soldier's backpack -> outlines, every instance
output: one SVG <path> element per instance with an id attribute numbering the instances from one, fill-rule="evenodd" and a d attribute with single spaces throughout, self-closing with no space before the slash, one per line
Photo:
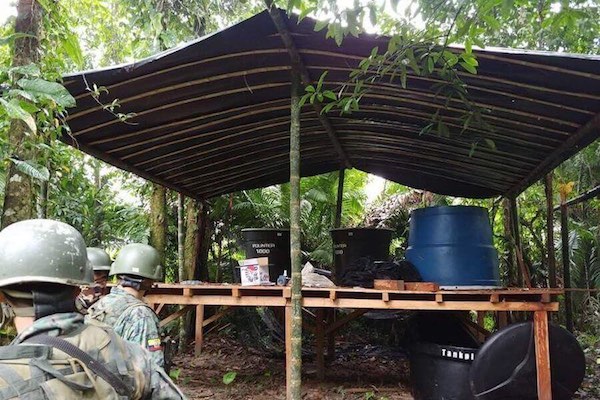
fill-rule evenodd
<path id="1" fill-rule="evenodd" d="M 94 325 L 87 325 L 78 334 L 63 338 L 57 338 L 44 335 L 37 335 L 27 340 L 22 344 L 0 347 L 0 399 L 46 400 L 81 399 L 121 399 L 140 398 L 142 389 L 136 388 L 135 381 L 131 367 L 127 366 L 126 356 L 114 338 L 114 333 Z M 98 359 L 109 360 L 103 364 Z M 82 349 L 73 343 L 77 343 Z"/>

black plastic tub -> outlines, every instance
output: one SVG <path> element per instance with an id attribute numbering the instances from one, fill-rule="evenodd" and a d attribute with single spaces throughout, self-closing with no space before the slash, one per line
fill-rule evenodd
<path id="1" fill-rule="evenodd" d="M 271 282 L 276 282 L 277 279 L 286 269 L 288 276 L 291 276 L 290 240 L 290 233 L 289 229 L 251 228 L 247 228 L 242 230 L 244 241 L 245 258 L 269 257 L 269 276 Z M 236 278 L 239 279 L 239 269 Z"/>
<path id="2" fill-rule="evenodd" d="M 412 393 L 416 400 L 465 400 L 474 399 L 470 389 L 469 380 L 469 371 L 477 350 L 476 348 L 442 345 L 426 342 L 416 342 L 411 345 L 409 358 L 410 362 Z"/>
<path id="3" fill-rule="evenodd" d="M 334 276 L 335 280 L 339 285 L 339 280 L 343 275 L 346 268 L 355 262 L 359 258 L 367 257 L 374 261 L 388 261 L 390 256 L 389 251 L 393 231 L 389 229 L 365 228 L 342 228 L 340 229 L 332 229 L 330 232 L 333 240 L 334 262 Z"/>
<path id="4" fill-rule="evenodd" d="M 474 398 L 471 392 L 469 380 L 469 371 L 479 347 L 477 340 L 467 331 L 457 315 L 446 312 L 421 312 L 413 317 L 409 323 L 409 330 L 413 340 L 409 346 L 409 354 L 412 390 L 415 400 L 470 400 Z"/>

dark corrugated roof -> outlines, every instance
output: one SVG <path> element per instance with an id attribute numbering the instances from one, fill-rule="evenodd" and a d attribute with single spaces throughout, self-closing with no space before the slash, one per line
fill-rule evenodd
<path id="1" fill-rule="evenodd" d="M 74 136 L 65 140 L 110 163 L 197 198 L 206 198 L 229 192 L 286 182 L 289 178 L 290 57 L 268 13 L 264 12 L 235 26 L 184 46 L 133 64 L 72 75 L 65 78 L 66 86 L 77 99 L 77 107 L 71 110 L 68 120 Z M 476 128 L 450 138 L 418 134 L 438 109 L 452 131 L 462 131 L 462 104 L 455 100 L 444 106 L 445 99 L 435 97 L 431 85 L 437 81 L 430 77 L 408 76 L 408 90 L 390 82 L 378 84 L 361 101 L 361 110 L 348 115 L 329 114 L 329 119 L 352 166 L 412 187 L 463 197 L 486 197 L 519 192 L 600 135 L 600 57 L 507 50 L 476 51 L 480 64 L 477 75 L 461 74 L 474 101 L 492 111 L 486 118 L 494 132 L 478 132 Z M 317 78 L 327 69 L 326 86 L 335 87 L 347 80 L 349 72 L 376 46 L 386 48 L 387 38 L 371 36 L 349 37 L 340 48 L 322 32 L 313 32 L 314 21 L 305 18 L 300 24 L 286 19 L 288 28 L 311 78 Z M 301 113 L 301 162 L 303 177 L 340 169 L 340 159 L 314 109 L 306 104 Z M 138 114 L 129 124 L 122 123 L 98 104 L 86 89 L 86 82 L 108 88 L 110 94 L 100 97 L 104 104 L 119 98 L 120 112 Z M 472 137 L 482 133 L 495 141 L 496 150 L 481 146 L 469 157 Z"/>

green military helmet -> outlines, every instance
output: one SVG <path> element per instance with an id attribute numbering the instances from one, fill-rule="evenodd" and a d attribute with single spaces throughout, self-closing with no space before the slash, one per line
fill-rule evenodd
<path id="1" fill-rule="evenodd" d="M 57 221 L 45 219 L 33 219 L 13 223 L 0 232 L 0 287 L 24 283 L 46 282 L 77 286 L 90 284 L 91 269 L 87 259 L 86 246 L 82 235 L 70 225 Z"/>
<path id="2" fill-rule="evenodd" d="M 151 246 L 145 244 L 133 243 L 123 247 L 118 254 L 110 270 L 110 275 L 131 275 L 149 279 L 156 281 L 162 281 L 163 277 L 163 272 L 158 251 Z"/>
<path id="3" fill-rule="evenodd" d="M 106 271 L 110 271 L 112 262 L 110 257 L 108 253 L 104 250 L 100 248 L 94 247 L 87 247 L 87 256 L 92 266 L 93 271 L 97 272 Z"/>

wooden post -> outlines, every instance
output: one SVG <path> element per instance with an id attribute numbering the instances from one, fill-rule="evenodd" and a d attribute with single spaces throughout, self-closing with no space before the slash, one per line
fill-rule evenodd
<path id="1" fill-rule="evenodd" d="M 512 228 L 510 207 L 510 203 L 507 197 L 502 202 L 503 215 L 504 235 L 508 244 L 507 270 L 507 279 L 505 283 L 509 287 L 514 286 L 516 279 L 515 281 L 516 274 L 514 266 L 514 248 L 512 238 Z"/>
<path id="2" fill-rule="evenodd" d="M 335 220 L 334 224 L 334 228 L 339 228 L 341 225 L 341 219 L 343 208 L 343 193 L 344 189 L 345 169 L 339 169 L 338 178 L 337 198 L 336 209 Z"/>
<path id="3" fill-rule="evenodd" d="M 317 376 L 319 380 L 324 380 L 325 376 L 325 361 L 324 357 L 325 339 L 324 327 L 325 309 L 319 307 L 316 312 L 316 333 L 315 337 L 316 343 L 316 350 L 317 372 Z"/>
<path id="4" fill-rule="evenodd" d="M 536 363 L 538 400 L 552 400 L 551 371 L 549 347 L 548 315 L 546 311 L 534 311 L 534 331 L 535 345 Z"/>
<path id="5" fill-rule="evenodd" d="M 302 334 L 302 279 L 301 274 L 300 231 L 300 112 L 299 99 L 300 79 L 298 66 L 292 64 L 292 78 L 290 129 L 290 240 L 292 273 L 291 284 L 291 306 L 292 310 L 291 331 L 291 364 L 288 373 L 290 372 L 288 392 L 288 400 L 301 400 Z"/>
<path id="6" fill-rule="evenodd" d="M 196 356 L 199 356 L 201 352 L 203 343 L 203 336 L 204 314 L 204 306 L 205 305 L 201 304 L 196 306 L 196 312 L 195 335 L 195 341 L 194 352 Z"/>
<path id="7" fill-rule="evenodd" d="M 568 220 L 568 206 L 565 204 L 566 196 L 561 196 L 561 229 L 562 251 L 563 270 L 564 288 L 567 289 L 571 288 L 570 269 L 569 241 Z M 571 332 L 573 332 L 573 323 L 571 291 L 565 289 L 565 306 L 566 328 Z"/>
<path id="8" fill-rule="evenodd" d="M 551 172 L 545 176 L 545 189 L 547 210 L 546 231 L 546 243 L 547 251 L 548 273 L 549 278 L 548 282 L 550 288 L 557 288 L 556 277 L 556 262 L 554 244 L 554 225 L 553 208 L 554 210 L 553 201 L 553 173 Z"/>
<path id="9" fill-rule="evenodd" d="M 485 318 L 486 312 L 484 311 L 478 311 L 477 314 L 477 325 L 478 325 L 483 328 L 485 327 Z M 484 342 L 486 338 L 484 334 L 480 331 L 479 331 L 477 335 L 479 341 L 482 343 Z"/>

